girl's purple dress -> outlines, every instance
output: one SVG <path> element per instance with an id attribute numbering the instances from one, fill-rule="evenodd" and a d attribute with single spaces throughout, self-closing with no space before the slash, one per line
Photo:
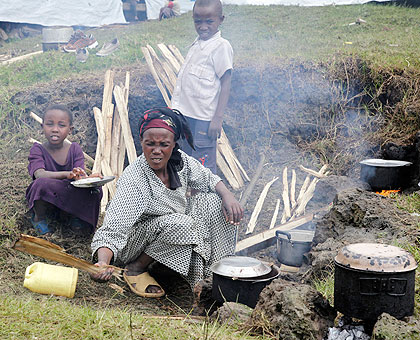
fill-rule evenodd
<path id="1" fill-rule="evenodd" d="M 48 171 L 70 171 L 76 167 L 80 167 L 84 169 L 84 156 L 81 147 L 76 143 L 72 143 L 68 153 L 66 163 L 63 165 L 58 164 L 41 144 L 34 143 L 30 151 L 28 159 L 29 161 L 28 169 L 30 175 L 34 180 L 26 190 L 26 198 L 28 203 L 29 209 L 32 209 L 36 200 L 41 200 L 52 204 L 58 208 L 96 227 L 98 219 L 102 194 L 102 190 L 94 188 L 78 188 L 73 186 L 70 180 L 64 179 L 39 178 L 35 179 L 34 174 L 36 170 L 41 169 Z"/>

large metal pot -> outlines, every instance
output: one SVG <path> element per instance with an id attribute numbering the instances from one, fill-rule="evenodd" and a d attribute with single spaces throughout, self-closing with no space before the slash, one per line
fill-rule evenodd
<path id="1" fill-rule="evenodd" d="M 279 275 L 279 269 L 275 266 L 271 266 L 253 258 L 241 256 L 232 256 L 221 260 L 212 265 L 211 269 L 213 273 L 212 292 L 212 297 L 217 301 L 223 303 L 227 301 L 241 303 L 253 308 L 256 306 L 261 291 Z"/>
<path id="2" fill-rule="evenodd" d="M 401 248 L 382 244 L 370 243 L 360 243 L 345 246 L 335 258 L 334 297 L 334 305 L 336 309 L 347 316 L 354 317 L 364 320 L 376 320 L 384 311 L 397 318 L 402 318 L 413 314 L 414 306 L 415 280 L 415 271 L 417 265 L 412 255 Z"/>
<path id="3" fill-rule="evenodd" d="M 290 266 L 299 267 L 302 265 L 303 259 L 304 254 L 310 251 L 312 242 L 314 235 L 314 231 L 304 230 L 292 230 L 288 232 L 282 231 L 276 231 L 277 245 L 277 257 L 280 263 Z"/>
<path id="4" fill-rule="evenodd" d="M 373 190 L 385 190 L 405 188 L 409 182 L 410 167 L 412 163 L 410 162 L 394 160 L 372 159 L 367 159 L 360 162 L 361 168 L 360 179 L 370 185 Z"/>

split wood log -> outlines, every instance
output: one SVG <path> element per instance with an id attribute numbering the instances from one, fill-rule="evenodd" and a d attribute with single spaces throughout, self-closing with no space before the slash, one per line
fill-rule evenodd
<path id="1" fill-rule="evenodd" d="M 219 149 L 217 149 L 216 152 L 216 163 L 219 168 L 229 183 L 233 190 L 237 190 L 241 187 L 240 186 L 228 165 L 223 157 L 220 153 Z"/>
<path id="2" fill-rule="evenodd" d="M 309 174 L 318 178 L 322 178 L 326 177 L 323 172 L 318 172 L 311 169 L 305 168 L 304 166 L 300 165 L 299 164 L 299 168 L 303 171 Z"/>
<path id="3" fill-rule="evenodd" d="M 272 229 L 274 227 L 277 220 L 279 210 L 280 206 L 280 199 L 277 199 L 276 205 L 272 218 L 269 229 Z"/>
<path id="4" fill-rule="evenodd" d="M 154 79 L 162 95 L 167 106 L 171 107 L 171 102 L 168 96 L 167 92 L 163 86 L 161 81 L 154 67 L 151 55 L 147 47 L 141 47 L 141 49 L 148 65 Z"/>
<path id="5" fill-rule="evenodd" d="M 27 235 L 21 234 L 19 239 L 14 244 L 12 248 L 19 251 L 40 257 L 48 260 L 53 261 L 74 267 L 86 271 L 91 274 L 98 274 L 103 269 L 87 261 L 66 253 L 65 250 L 57 245 L 43 239 Z M 106 265 L 105 267 L 114 268 L 112 275 L 121 280 L 124 269 L 110 265 Z"/>
<path id="6" fill-rule="evenodd" d="M 5 41 L 9 38 L 6 32 L 1 28 L 0 29 L 0 39 L 4 40 Z"/>
<path id="7" fill-rule="evenodd" d="M 157 44 L 157 46 L 166 60 L 168 61 L 171 66 L 173 70 L 176 74 L 178 73 L 181 67 L 181 65 L 180 63 L 175 56 L 166 45 L 161 43 L 162 44 Z"/>
<path id="8" fill-rule="evenodd" d="M 246 204 L 248 199 L 254 188 L 256 183 L 262 172 L 262 170 L 264 166 L 265 159 L 265 155 L 263 152 L 260 156 L 260 160 L 254 175 L 248 186 L 245 190 L 240 201 L 240 203 L 244 208 Z"/>
<path id="9" fill-rule="evenodd" d="M 169 50 L 171 51 L 178 60 L 181 66 L 185 61 L 185 60 L 182 54 L 179 50 L 175 45 L 168 45 Z"/>
<path id="10" fill-rule="evenodd" d="M 220 137 L 218 141 L 219 141 L 223 148 L 223 154 L 228 161 L 229 159 L 228 163 L 230 167 L 234 173 L 237 178 L 238 182 L 243 186 L 243 181 L 241 175 L 241 170 L 245 180 L 246 178 L 249 182 L 249 178 L 236 156 L 231 146 L 229 141 L 223 128 L 222 127 Z"/>
<path id="11" fill-rule="evenodd" d="M 226 142 L 224 142 L 220 139 L 218 139 L 217 142 L 217 148 L 219 152 L 217 156 L 224 157 L 225 160 L 228 165 L 228 168 L 234 179 L 238 184 L 238 188 L 242 187 L 244 184 L 239 169 L 236 164 L 227 146 Z M 217 157 L 216 156 L 216 161 L 217 161 Z"/>
<path id="12" fill-rule="evenodd" d="M 103 122 L 103 117 L 102 113 L 100 109 L 96 107 L 93 108 L 93 109 L 96 126 L 98 138 L 97 136 L 97 145 L 95 159 L 94 167 L 92 171 L 95 173 L 100 173 L 101 171 L 101 165 L 103 157 L 103 150 L 105 142 L 105 130 Z"/>
<path id="13" fill-rule="evenodd" d="M 27 59 L 39 54 L 43 53 L 42 49 L 41 51 L 38 51 L 27 54 L 20 56 L 16 57 L 3 61 L 2 62 L 3 65 L 11 64 L 12 63 L 23 60 Z"/>
<path id="14" fill-rule="evenodd" d="M 174 88 L 174 84 L 170 79 L 170 78 L 166 72 L 162 62 L 154 50 L 150 45 L 146 45 L 147 49 L 148 49 L 151 56 L 154 68 L 159 77 L 167 89 L 169 94 L 172 95 Z M 176 76 L 175 78 L 175 83 L 176 81 Z M 167 68 L 169 68 L 168 65 Z"/>
<path id="15" fill-rule="evenodd" d="M 295 206 L 292 208 L 295 208 L 297 204 L 301 201 L 303 196 L 307 189 L 310 183 L 310 177 L 308 174 L 305 179 L 300 190 Z"/>
<path id="16" fill-rule="evenodd" d="M 113 176 L 113 173 L 108 163 L 104 160 L 103 159 L 101 164 L 102 168 L 102 173 L 106 176 Z M 114 197 L 116 189 L 114 188 L 116 187 L 110 184 L 114 182 L 110 182 L 105 185 L 106 186 L 104 187 L 108 189 L 110 196 L 111 197 L 107 197 L 108 199 L 108 200 L 106 203 L 104 209 L 106 206 L 106 205 L 111 198 Z"/>
<path id="17" fill-rule="evenodd" d="M 102 106 L 101 111 L 103 115 L 104 123 L 105 142 L 104 146 L 103 155 L 104 160 L 109 164 L 110 160 L 111 150 L 111 146 L 112 126 L 114 106 L 112 103 L 112 94 L 114 82 L 113 81 L 113 72 L 110 70 L 106 70 L 105 75 L 104 88 Z"/>
<path id="18" fill-rule="evenodd" d="M 303 214 L 304 214 L 307 203 L 312 199 L 315 190 L 316 184 L 317 184 L 319 180 L 318 178 L 314 178 L 308 188 L 308 189 L 303 196 L 301 201 L 297 207 L 295 212 L 295 216 L 299 216 Z"/>
<path id="19" fill-rule="evenodd" d="M 119 143 L 120 147 L 120 151 L 118 157 L 118 173 L 119 177 L 122 174 L 124 166 L 125 160 L 126 151 L 126 147 L 123 133 L 121 133 L 120 136 L 120 141 Z M 126 76 L 125 80 L 124 91 L 125 106 L 127 107 L 127 116 L 128 114 L 128 99 L 129 95 L 130 77 L 130 73 L 126 71 Z M 122 130 L 122 125 L 121 128 Z"/>
<path id="20" fill-rule="evenodd" d="M 279 230 L 284 231 L 288 231 L 309 222 L 313 219 L 313 214 L 308 214 L 292 221 L 265 231 L 237 242 L 235 252 L 236 255 L 247 255 L 251 253 L 259 250 L 264 249 L 274 244 L 276 240 L 276 231 Z"/>
<path id="21" fill-rule="evenodd" d="M 130 164 L 136 160 L 137 156 L 133 138 L 129 122 L 128 115 L 128 111 L 126 106 L 124 93 L 122 89 L 117 84 L 114 88 L 114 96 L 120 117 L 122 130 L 124 137 L 125 145 L 127 149 L 128 159 Z"/>
<path id="22" fill-rule="evenodd" d="M 287 167 L 285 167 L 283 171 L 283 188 L 282 195 L 284 206 L 283 214 L 282 215 L 281 222 L 282 224 L 286 222 L 291 216 L 291 212 L 289 196 L 287 172 Z"/>
<path id="23" fill-rule="evenodd" d="M 296 203 L 295 195 L 296 185 L 296 172 L 293 168 L 292 171 L 292 177 L 290 189 L 290 199 L 291 207 L 293 207 Z"/>
<path id="24" fill-rule="evenodd" d="M 262 208 L 265 199 L 269 189 L 274 182 L 277 181 L 278 177 L 274 177 L 271 181 L 267 183 L 263 189 L 252 214 L 246 230 L 246 234 L 252 233 L 255 227 L 257 219 Z"/>
<path id="25" fill-rule="evenodd" d="M 112 129 L 111 142 L 111 146 L 110 165 L 112 172 L 114 176 L 119 176 L 119 158 L 121 151 L 121 146 L 120 144 L 122 140 L 121 135 L 121 122 L 119 114 L 117 111 L 119 109 L 115 108 L 115 112 L 113 116 Z"/>
<path id="26" fill-rule="evenodd" d="M 93 166 L 95 160 L 90 156 L 84 152 L 83 152 L 86 163 L 91 167 Z M 37 115 L 33 112 L 30 112 L 30 117 L 41 124 L 43 124 L 43 122 L 42 118 Z M 71 144 L 72 142 L 66 138 L 65 141 L 67 143 Z M 39 142 L 38 142 L 36 143 L 43 144 Z"/>

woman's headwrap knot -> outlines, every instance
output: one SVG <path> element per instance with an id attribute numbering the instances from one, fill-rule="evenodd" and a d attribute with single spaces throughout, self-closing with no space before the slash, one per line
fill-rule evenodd
<path id="1" fill-rule="evenodd" d="M 175 136 L 174 138 L 175 142 L 181 138 L 186 140 L 190 146 L 194 149 L 193 137 L 186 118 L 177 110 L 164 107 L 162 108 L 157 108 L 146 111 L 140 119 L 139 126 L 139 132 L 141 139 L 145 131 L 151 128 L 163 128 L 172 132 Z M 183 167 L 182 157 L 178 150 L 179 150 L 179 146 L 177 142 L 176 144 L 167 165 L 170 184 L 170 189 L 174 190 L 182 185 L 181 184 L 177 171 L 180 171 Z"/>

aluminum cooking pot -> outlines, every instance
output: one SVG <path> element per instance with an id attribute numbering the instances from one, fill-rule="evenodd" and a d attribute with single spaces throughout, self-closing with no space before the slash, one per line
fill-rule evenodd
<path id="1" fill-rule="evenodd" d="M 231 256 L 223 259 L 213 264 L 210 269 L 213 271 L 212 296 L 218 302 L 223 303 L 227 301 L 232 302 L 238 302 L 246 305 L 252 308 L 256 306 L 261 291 L 279 275 L 280 271 L 276 266 L 272 266 L 253 258 L 241 256 Z M 248 276 L 252 273 L 265 273 L 252 277 Z"/>
<path id="2" fill-rule="evenodd" d="M 410 162 L 394 160 L 372 159 L 367 159 L 360 162 L 361 168 L 360 179 L 370 185 L 373 190 L 388 190 L 405 188 L 409 182 L 410 166 L 413 164 Z"/>
<path id="3" fill-rule="evenodd" d="M 277 258 L 280 263 L 290 266 L 299 267 L 302 265 L 303 259 L 304 254 L 310 251 L 312 242 L 314 235 L 314 231 L 304 230 L 292 230 L 288 232 L 282 231 L 276 231 L 277 245 Z"/>
<path id="4" fill-rule="evenodd" d="M 370 243 L 360 243 L 344 246 L 335 258 L 334 297 L 334 307 L 344 315 L 364 320 L 374 321 L 385 312 L 399 319 L 413 314 L 414 308 L 415 278 L 415 270 L 417 266 L 413 256 L 401 248 L 382 244 Z"/>

